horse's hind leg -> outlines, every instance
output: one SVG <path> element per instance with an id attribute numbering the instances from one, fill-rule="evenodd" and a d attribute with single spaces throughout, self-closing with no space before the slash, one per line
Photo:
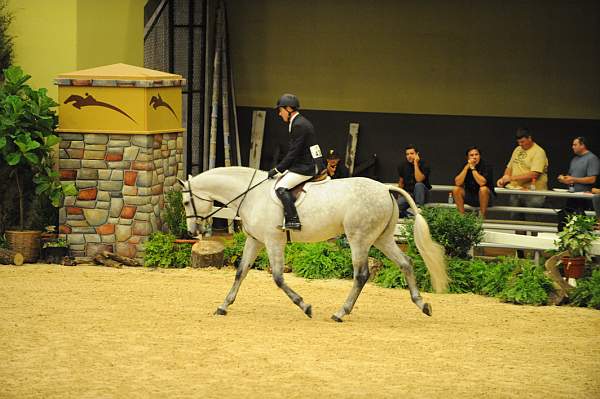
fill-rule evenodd
<path id="1" fill-rule="evenodd" d="M 272 276 L 277 286 L 282 289 L 291 300 L 295 304 L 310 318 L 312 318 L 312 308 L 310 304 L 306 304 L 301 296 L 300 296 L 285 283 L 283 275 L 284 261 L 285 243 L 270 243 L 266 247 L 272 272 Z"/>
<path id="2" fill-rule="evenodd" d="M 361 292 L 369 277 L 368 260 L 368 245 L 359 245 L 350 241 L 354 273 L 353 280 L 353 286 L 344 304 L 335 314 L 330 317 L 337 322 L 342 322 L 342 318 L 346 315 L 350 314 Z"/>
<path id="3" fill-rule="evenodd" d="M 412 300 L 426 315 L 431 316 L 432 311 L 430 303 L 424 303 L 424 302 L 417 287 L 416 280 L 413 269 L 411 259 L 401 251 L 393 239 L 393 235 L 384 234 L 373 244 L 379 249 L 390 259 L 396 263 L 401 269 L 407 282 Z"/>
<path id="4" fill-rule="evenodd" d="M 263 247 L 262 243 L 251 237 L 247 236 L 241 261 L 238 265 L 233 285 L 225 299 L 222 305 L 220 305 L 214 313 L 218 315 L 226 315 L 228 306 L 234 302 L 242 282 L 246 276 L 250 267 L 256 258 L 259 250 Z"/>

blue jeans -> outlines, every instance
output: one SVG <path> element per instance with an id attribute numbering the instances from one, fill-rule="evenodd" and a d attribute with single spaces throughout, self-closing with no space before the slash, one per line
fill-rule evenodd
<path id="1" fill-rule="evenodd" d="M 596 214 L 596 217 L 600 219 L 600 194 L 594 194 L 592 198 L 593 207 Z"/>
<path id="2" fill-rule="evenodd" d="M 414 188 L 414 192 L 410 193 L 413 198 L 418 206 L 422 206 L 426 203 L 428 196 L 429 189 L 422 183 L 416 183 Z M 400 212 L 400 217 L 404 217 L 408 216 L 407 212 L 406 212 L 409 207 L 409 204 L 403 196 L 398 196 L 398 204 Z"/>

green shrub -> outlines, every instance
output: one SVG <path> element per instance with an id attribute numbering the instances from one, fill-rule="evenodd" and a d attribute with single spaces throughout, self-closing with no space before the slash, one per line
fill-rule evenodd
<path id="1" fill-rule="evenodd" d="M 483 229 L 481 219 L 472 213 L 460 214 L 455 208 L 426 207 L 421 209 L 421 213 L 428 223 L 431 235 L 433 239 L 444 247 L 448 257 L 468 258 L 468 251 L 475 245 L 479 244 L 483 238 Z M 409 253 L 416 252 L 416 247 L 414 243 L 413 229 L 414 221 L 409 219 L 405 230 L 404 237 L 407 241 L 409 245 Z"/>
<path id="2" fill-rule="evenodd" d="M 471 262 L 480 262 L 478 261 L 461 259 L 459 258 L 453 258 L 448 260 L 449 291 L 451 293 L 463 293 L 472 292 L 473 288 L 473 279 L 471 273 Z"/>
<path id="3" fill-rule="evenodd" d="M 522 261 L 498 296 L 503 301 L 519 304 L 540 305 L 546 304 L 548 300 L 548 294 L 553 288 L 551 281 L 543 272 L 543 267 L 529 261 Z"/>
<path id="4" fill-rule="evenodd" d="M 334 244 L 326 242 L 321 243 L 299 244 L 288 263 L 292 268 L 293 272 L 298 276 L 313 279 L 340 278 L 347 278 L 353 276 L 352 258 L 349 249 L 340 248 Z"/>
<path id="5" fill-rule="evenodd" d="M 600 269 L 594 269 L 590 277 L 584 278 L 577 280 L 577 286 L 570 296 L 571 305 L 591 308 L 600 309 Z"/>
<path id="6" fill-rule="evenodd" d="M 224 242 L 224 266 L 236 266 L 237 262 L 241 259 L 246 239 L 245 233 L 241 232 L 235 232 L 231 240 Z"/>
<path id="7" fill-rule="evenodd" d="M 497 261 L 488 263 L 488 269 L 483 275 L 478 283 L 480 285 L 476 292 L 479 293 L 490 296 L 495 296 L 499 295 L 507 284 L 510 278 L 514 273 L 523 261 L 513 257 L 499 257 Z"/>
<path id="8" fill-rule="evenodd" d="M 242 232 L 235 232 L 232 239 L 224 243 L 225 247 L 224 252 L 224 265 L 236 267 L 242 257 L 246 239 L 246 235 Z M 259 252 L 252 267 L 261 270 L 266 270 L 269 265 L 268 258 L 266 252 L 263 247 Z"/>
<path id="9" fill-rule="evenodd" d="M 186 220 L 186 215 L 182 200 L 182 192 L 171 188 L 165 195 L 165 200 L 166 198 L 164 217 L 170 232 L 175 236 L 179 238 L 184 238 L 189 237 Z"/>
<path id="10" fill-rule="evenodd" d="M 8 67 L 12 64 L 14 43 L 13 40 L 14 37 L 9 30 L 14 15 L 10 10 L 7 0 L 0 0 L 0 71 Z M 3 80 L 3 72 L 0 72 L 0 80 Z"/>
<path id="11" fill-rule="evenodd" d="M 175 236 L 171 234 L 159 233 L 153 233 L 145 244 L 145 251 L 144 262 L 145 266 L 150 267 L 175 268 L 182 268 L 190 265 L 191 261 L 191 244 L 174 244 Z"/>

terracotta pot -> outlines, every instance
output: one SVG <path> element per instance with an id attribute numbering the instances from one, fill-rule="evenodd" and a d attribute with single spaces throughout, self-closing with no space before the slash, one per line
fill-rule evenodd
<path id="1" fill-rule="evenodd" d="M 21 231 L 13 230 L 6 230 L 5 233 L 9 246 L 13 251 L 20 252 L 24 257 L 24 261 L 27 263 L 35 263 L 40 255 L 40 243 L 41 231 L 37 231 L 25 230 Z"/>
<path id="2" fill-rule="evenodd" d="M 563 265 L 563 271 L 564 277 L 577 279 L 583 277 L 586 259 L 586 258 L 582 256 L 580 257 L 562 257 L 561 262 Z"/>

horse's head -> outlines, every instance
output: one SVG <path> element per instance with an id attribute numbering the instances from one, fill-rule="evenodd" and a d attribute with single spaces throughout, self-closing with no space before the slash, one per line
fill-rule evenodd
<path id="1" fill-rule="evenodd" d="M 186 182 L 178 179 L 182 187 L 182 200 L 185 211 L 187 228 L 189 233 L 193 236 L 204 233 L 205 229 L 206 216 L 209 215 L 213 207 L 213 199 L 207 194 L 195 189 L 193 189 L 190 181 L 192 177 L 191 174 Z"/>

